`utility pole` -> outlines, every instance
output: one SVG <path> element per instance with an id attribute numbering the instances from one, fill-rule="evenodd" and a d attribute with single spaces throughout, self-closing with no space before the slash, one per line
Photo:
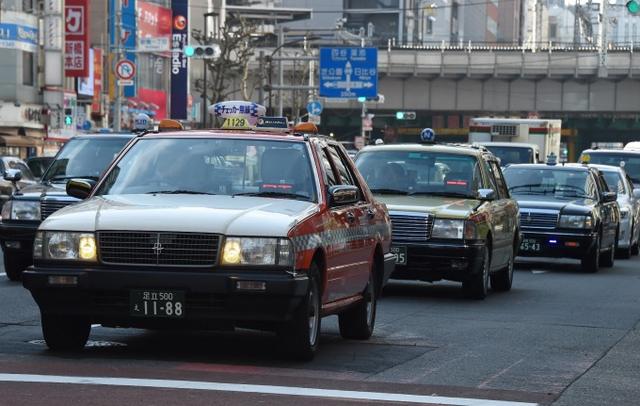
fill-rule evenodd
<path id="1" fill-rule="evenodd" d="M 113 37 L 115 41 L 115 49 L 116 57 L 114 61 L 112 61 L 111 68 L 115 69 L 116 64 L 122 59 L 122 49 L 121 45 L 122 35 L 122 0 L 116 0 L 115 3 L 116 10 L 115 17 L 116 18 L 115 25 L 115 32 Z M 121 132 L 121 112 L 122 108 L 121 93 L 122 87 L 120 86 L 116 75 L 113 76 L 116 81 L 114 89 L 115 90 L 114 111 L 114 132 Z"/>
<path id="2" fill-rule="evenodd" d="M 607 9 L 608 11 L 608 0 L 606 0 L 600 3 L 601 10 L 600 17 L 601 18 L 600 25 L 600 37 L 599 58 L 599 62 L 598 77 L 608 77 L 607 66 L 608 38 L 608 31 L 609 25 Z"/>
<path id="3" fill-rule="evenodd" d="M 278 41 L 277 45 L 279 49 L 279 57 L 282 57 L 282 49 L 284 42 L 284 35 L 283 26 L 279 25 L 278 37 Z M 278 90 L 278 96 L 279 102 L 278 109 L 278 113 L 277 115 L 281 117 L 284 116 L 283 111 L 283 94 L 282 90 Z M 278 64 L 279 74 L 278 85 L 282 86 L 284 81 L 283 76 L 284 76 L 283 71 L 283 62 L 281 58 Z"/>

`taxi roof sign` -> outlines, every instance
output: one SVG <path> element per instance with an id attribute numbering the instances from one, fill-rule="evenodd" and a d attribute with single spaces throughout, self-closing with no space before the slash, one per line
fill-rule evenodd
<path id="1" fill-rule="evenodd" d="M 257 103 L 246 101 L 225 101 L 223 102 L 215 103 L 209 107 L 209 113 L 224 120 L 223 128 L 237 128 L 244 129 L 256 126 L 259 118 L 264 116 L 266 112 L 266 107 Z"/>
<path id="2" fill-rule="evenodd" d="M 293 131 L 296 133 L 317 134 L 318 133 L 318 129 L 316 125 L 310 122 L 302 122 L 295 125 Z"/>
<path id="3" fill-rule="evenodd" d="M 170 119 L 162 119 L 159 124 L 158 126 L 158 130 L 159 132 L 168 131 L 173 131 L 177 130 L 179 131 L 184 129 L 183 125 L 180 122 L 176 120 Z"/>

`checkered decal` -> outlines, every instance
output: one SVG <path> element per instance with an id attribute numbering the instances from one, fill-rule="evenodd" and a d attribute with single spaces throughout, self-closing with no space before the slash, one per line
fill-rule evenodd
<path id="1" fill-rule="evenodd" d="M 362 240 L 368 237 L 389 238 L 390 234 L 390 227 L 385 224 L 380 224 L 373 226 L 364 226 L 352 228 L 347 228 L 327 231 L 319 233 L 308 234 L 292 238 L 294 248 L 296 252 L 315 249 L 319 247 L 329 247 L 339 245 L 345 245 L 350 242 Z"/>

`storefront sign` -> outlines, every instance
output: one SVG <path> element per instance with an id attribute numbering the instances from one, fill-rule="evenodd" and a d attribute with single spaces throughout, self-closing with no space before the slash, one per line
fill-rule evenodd
<path id="1" fill-rule="evenodd" d="M 65 77 L 84 77 L 88 76 L 90 63 L 88 33 L 89 28 L 88 23 L 89 17 L 88 0 L 65 0 Z"/>
<path id="2" fill-rule="evenodd" d="M 89 72 L 88 76 L 84 77 L 78 78 L 78 94 L 86 96 L 94 96 L 94 86 L 95 66 L 94 62 L 95 54 L 93 47 L 89 51 Z"/>
<path id="3" fill-rule="evenodd" d="M 189 87 L 188 80 L 188 60 L 183 51 L 185 46 L 188 42 L 188 0 L 172 0 L 172 30 L 171 45 L 172 49 L 171 56 L 171 118 L 178 119 L 187 119 L 187 96 Z"/>
<path id="4" fill-rule="evenodd" d="M 103 82 L 103 50 L 97 47 L 94 51 L 94 57 L 93 62 L 94 66 L 93 85 L 94 89 L 93 96 L 91 111 L 95 113 L 101 113 L 102 111 L 101 97 Z"/>
<path id="5" fill-rule="evenodd" d="M 0 106 L 0 122 L 2 127 L 21 127 L 37 129 L 43 128 L 43 107 L 39 105 L 29 104 L 24 104 L 16 107 L 14 104 L 5 103 Z"/>
<path id="6" fill-rule="evenodd" d="M 170 51 L 172 28 L 172 14 L 171 9 L 159 6 L 155 4 L 142 1 L 138 1 L 137 6 L 138 50 L 145 52 L 166 52 Z"/>
<path id="7" fill-rule="evenodd" d="M 29 52 L 37 52 L 38 39 L 37 18 L 23 13 L 19 13 L 8 11 L 3 11 L 0 26 L 0 48 L 18 49 Z"/>

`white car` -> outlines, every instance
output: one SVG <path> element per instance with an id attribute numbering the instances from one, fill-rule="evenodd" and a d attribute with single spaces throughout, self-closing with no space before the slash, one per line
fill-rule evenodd
<path id="1" fill-rule="evenodd" d="M 628 258 L 632 255 L 637 255 L 639 251 L 638 244 L 640 232 L 640 200 L 634 192 L 633 183 L 622 167 L 605 165 L 589 165 L 599 169 L 603 174 L 606 182 L 610 190 L 617 192 L 617 201 L 620 208 L 620 225 L 618 233 L 618 255 L 623 258 Z"/>

